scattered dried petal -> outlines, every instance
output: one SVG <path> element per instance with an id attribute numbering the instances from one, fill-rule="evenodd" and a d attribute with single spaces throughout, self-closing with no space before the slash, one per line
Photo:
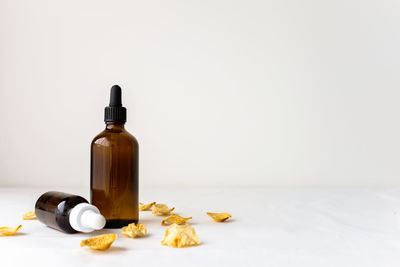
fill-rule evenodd
<path id="1" fill-rule="evenodd" d="M 17 228 L 9 227 L 0 227 L 0 234 L 7 236 L 10 236 L 15 234 L 22 226 L 23 225 L 19 225 Z"/>
<path id="2" fill-rule="evenodd" d="M 34 211 L 30 211 L 26 213 L 22 216 L 23 221 L 24 220 L 37 220 L 37 218 Z"/>
<path id="3" fill-rule="evenodd" d="M 138 224 L 132 223 L 127 226 L 123 227 L 121 230 L 123 235 L 129 237 L 134 238 L 138 237 L 142 237 L 146 235 L 147 231 L 146 226 L 142 224 Z"/>
<path id="4" fill-rule="evenodd" d="M 166 229 L 165 235 L 163 240 L 160 242 L 164 245 L 168 246 L 182 248 L 180 247 L 193 246 L 200 244 L 200 241 L 196 233 L 194 228 L 187 224 L 183 225 L 172 224 L 168 229 Z"/>
<path id="5" fill-rule="evenodd" d="M 152 213 L 157 216 L 166 216 L 170 214 L 170 212 L 174 210 L 174 208 L 169 209 L 167 205 L 165 204 L 155 204 L 152 209 Z"/>
<path id="6" fill-rule="evenodd" d="M 108 249 L 117 237 L 117 235 L 115 234 L 102 234 L 104 235 L 100 235 L 89 238 L 85 240 L 82 240 L 80 244 L 81 247 L 87 246 L 95 250 L 104 250 Z"/>
<path id="7" fill-rule="evenodd" d="M 162 225 L 173 224 L 178 224 L 178 225 L 186 223 L 189 220 L 193 218 L 191 217 L 189 217 L 185 218 L 178 215 L 174 213 L 171 214 L 171 215 L 163 219 L 161 223 Z"/>
<path id="8" fill-rule="evenodd" d="M 148 204 L 144 204 L 140 202 L 139 203 L 139 211 L 146 211 L 150 210 L 153 206 L 154 204 L 155 206 L 156 202 L 153 202 Z"/>
<path id="9" fill-rule="evenodd" d="M 225 213 L 215 213 L 207 212 L 207 215 L 214 219 L 214 220 L 218 222 L 222 222 L 226 220 L 231 217 L 233 216 L 228 213 L 224 212 Z"/>

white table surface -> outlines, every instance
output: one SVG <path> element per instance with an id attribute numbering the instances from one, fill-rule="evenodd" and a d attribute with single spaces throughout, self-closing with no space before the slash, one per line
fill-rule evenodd
<path id="1" fill-rule="evenodd" d="M 124 238 L 118 230 L 103 230 L 89 234 L 65 234 L 49 228 L 36 221 L 22 221 L 21 214 L 32 209 L 38 196 L 48 190 L 41 188 L 0 188 L 0 226 L 11 226 L 24 225 L 17 236 L 0 236 L 0 266 L 113 266 L 247 266 L 340 266 L 370 266 L 379 267 L 400 265 L 400 188 L 207 188 L 141 189 L 140 200 L 147 203 L 153 201 L 164 203 L 176 208 L 176 212 L 183 216 L 192 216 L 191 224 L 196 230 L 202 244 L 196 247 L 182 248 L 172 248 L 159 244 L 167 227 L 160 224 L 162 217 L 153 216 L 150 212 L 140 212 L 140 221 L 148 228 L 148 237 L 136 239 Z M 110 232 L 118 233 L 118 238 L 108 251 L 93 251 L 79 246 L 81 240 L 93 235 Z M 233 218 L 225 223 L 214 222 L 204 213 L 208 211 L 232 213 Z M 81 188 L 56 188 L 56 189 L 88 197 L 88 190 Z"/>

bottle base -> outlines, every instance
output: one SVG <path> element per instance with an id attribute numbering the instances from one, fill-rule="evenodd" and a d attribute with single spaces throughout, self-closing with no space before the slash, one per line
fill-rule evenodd
<path id="1" fill-rule="evenodd" d="M 138 220 L 124 220 L 116 219 L 112 219 L 110 220 L 106 220 L 106 224 L 105 224 L 104 228 L 113 229 L 117 228 L 121 228 L 128 225 L 128 224 L 133 223 L 138 223 Z"/>

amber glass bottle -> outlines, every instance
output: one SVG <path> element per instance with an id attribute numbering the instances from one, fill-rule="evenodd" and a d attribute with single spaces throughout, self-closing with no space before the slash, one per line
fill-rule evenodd
<path id="1" fill-rule="evenodd" d="M 88 204 L 87 200 L 79 196 L 61 192 L 53 191 L 49 191 L 40 196 L 35 205 L 35 214 L 39 221 L 50 227 L 60 231 L 68 233 L 83 232 L 89 232 L 103 228 L 105 224 L 105 218 L 101 215 L 99 211 L 95 206 Z"/>
<path id="2" fill-rule="evenodd" d="M 111 88 L 110 105 L 105 108 L 105 120 L 106 126 L 105 130 L 95 137 L 91 144 L 91 203 L 97 207 L 106 219 L 106 228 L 120 228 L 133 222 L 138 223 L 138 143 L 134 136 L 125 130 L 124 125 L 126 121 L 126 109 L 122 107 L 121 96 L 121 88 L 116 85 Z"/>

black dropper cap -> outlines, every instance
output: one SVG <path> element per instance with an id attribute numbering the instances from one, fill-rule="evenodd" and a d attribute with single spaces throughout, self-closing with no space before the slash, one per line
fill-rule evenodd
<path id="1" fill-rule="evenodd" d="M 126 121 L 126 108 L 122 107 L 121 94 L 121 90 L 120 86 L 116 85 L 115 85 L 111 87 L 110 97 L 110 101 L 109 106 L 105 107 L 105 117 L 104 121 L 107 122 L 118 122 L 125 123 Z"/>

